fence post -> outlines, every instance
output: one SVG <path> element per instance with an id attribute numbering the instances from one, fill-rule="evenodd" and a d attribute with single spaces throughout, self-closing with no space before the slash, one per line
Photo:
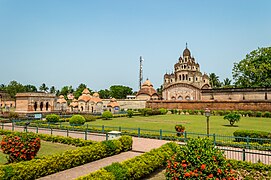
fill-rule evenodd
<path id="1" fill-rule="evenodd" d="M 36 126 L 36 133 L 38 133 L 38 126 Z"/>
<path id="2" fill-rule="evenodd" d="M 62 129 L 62 122 L 60 122 L 60 129 Z"/>
<path id="3" fill-rule="evenodd" d="M 215 147 L 216 145 L 216 136 L 217 135 L 213 134 L 213 143 Z"/>
<path id="4" fill-rule="evenodd" d="M 25 131 L 27 134 L 28 131 L 27 126 L 25 126 Z"/>
<path id="5" fill-rule="evenodd" d="M 87 136 L 88 130 L 86 128 L 85 135 L 85 140 L 87 140 Z"/>
<path id="6" fill-rule="evenodd" d="M 119 132 L 121 132 L 121 127 L 119 127 Z"/>
<path id="7" fill-rule="evenodd" d="M 104 125 L 102 125 L 102 133 L 104 133 Z"/>
<path id="8" fill-rule="evenodd" d="M 246 157 L 245 153 L 245 149 L 243 149 L 242 158 L 243 156 L 242 160 L 245 161 L 246 160 L 245 155 Z"/>
<path id="9" fill-rule="evenodd" d="M 53 133 L 53 129 L 51 127 L 51 136 Z"/>
<path id="10" fill-rule="evenodd" d="M 160 140 L 162 140 L 162 129 L 160 129 Z"/>
<path id="11" fill-rule="evenodd" d="M 106 141 L 108 141 L 108 133 L 106 131 Z"/>
<path id="12" fill-rule="evenodd" d="M 185 130 L 184 135 L 185 140 L 184 140 L 186 143 L 187 139 L 187 132 Z"/>
<path id="13" fill-rule="evenodd" d="M 14 131 L 14 122 L 12 120 L 12 131 Z"/>
<path id="14" fill-rule="evenodd" d="M 138 137 L 140 137 L 140 128 L 138 128 Z"/>
<path id="15" fill-rule="evenodd" d="M 247 145 L 246 143 L 246 148 L 249 149 L 249 138 L 250 137 L 246 136 L 246 141 Z"/>
<path id="16" fill-rule="evenodd" d="M 67 138 L 69 135 L 69 129 L 67 127 Z"/>
<path id="17" fill-rule="evenodd" d="M 4 129 L 4 123 L 2 121 L 2 129 Z"/>
<path id="18" fill-rule="evenodd" d="M 87 123 L 86 130 L 87 132 L 88 130 L 88 125 Z"/>

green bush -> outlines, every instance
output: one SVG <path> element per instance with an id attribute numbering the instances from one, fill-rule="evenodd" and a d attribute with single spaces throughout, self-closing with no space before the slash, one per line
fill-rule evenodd
<path id="1" fill-rule="evenodd" d="M 29 161 L 16 163 L 16 164 L 5 165 L 1 166 L 2 174 L 0 171 L 0 179 L 22 179 L 26 180 L 35 179 L 68 169 L 84 164 L 106 157 L 110 156 L 112 153 L 112 149 L 105 143 L 100 142 L 91 145 L 83 147 L 73 150 L 69 150 L 62 153 L 49 156 L 46 156 L 41 159 L 33 159 Z M 114 145 L 120 145 L 119 140 L 112 140 Z M 117 147 L 113 153 L 114 154 L 119 153 L 119 147 Z"/>
<path id="2" fill-rule="evenodd" d="M 264 111 L 263 117 L 269 118 L 270 116 L 271 118 L 271 116 L 270 112 L 266 111 L 265 113 Z"/>
<path id="3" fill-rule="evenodd" d="M 246 111 L 246 116 L 252 117 L 254 113 L 252 112 L 254 111 Z"/>
<path id="4" fill-rule="evenodd" d="M 115 177 L 113 173 L 111 172 L 106 171 L 105 169 L 101 169 L 96 171 L 95 172 L 85 176 L 83 176 L 77 179 L 78 180 L 115 180 Z"/>
<path id="5" fill-rule="evenodd" d="M 226 159 L 223 152 L 216 148 L 210 140 L 206 138 L 202 139 L 198 138 L 199 139 L 193 139 L 189 140 L 186 146 L 182 146 L 180 150 L 173 156 L 168 160 L 166 170 L 166 178 L 169 179 L 211 179 L 220 178 L 218 179 L 229 178 L 233 178 L 233 174 L 231 174 L 231 168 Z"/>
<path id="6" fill-rule="evenodd" d="M 102 114 L 102 118 L 106 120 L 113 118 L 113 114 L 109 111 L 104 111 Z"/>
<path id="7" fill-rule="evenodd" d="M 133 110 L 127 110 L 127 115 L 130 119 L 133 115 Z"/>
<path id="8" fill-rule="evenodd" d="M 59 118 L 60 119 L 59 115 L 54 114 L 50 114 L 46 116 L 46 118 L 47 122 L 54 123 L 59 122 Z"/>
<path id="9" fill-rule="evenodd" d="M 257 142 L 261 144 L 266 143 L 271 143 L 271 133 L 269 132 L 260 131 L 250 130 L 238 130 L 233 133 L 233 135 L 237 138 L 235 138 L 237 142 L 242 141 L 246 141 L 246 137 L 252 138 L 256 138 L 258 139 L 250 139 L 249 141 L 253 142 Z M 266 140 L 262 140 L 258 138 L 261 138 Z M 242 137 L 243 138 L 238 138 L 238 137 Z"/>
<path id="10" fill-rule="evenodd" d="M 73 115 L 70 119 L 69 121 L 70 125 L 74 126 L 78 126 L 82 125 L 86 122 L 85 118 L 81 115 Z"/>
<path id="11" fill-rule="evenodd" d="M 17 112 L 11 111 L 10 111 L 8 115 L 8 118 L 11 119 L 15 119 L 19 118 L 19 114 Z"/>
<path id="12" fill-rule="evenodd" d="M 233 126 L 235 122 L 239 122 L 241 117 L 240 114 L 232 113 L 225 115 L 224 118 L 225 119 L 229 121 L 231 126 Z"/>
<path id="13" fill-rule="evenodd" d="M 160 108 L 160 110 L 159 108 L 160 114 L 164 115 L 167 114 L 168 110 L 164 108 Z"/>
<path id="14" fill-rule="evenodd" d="M 256 118 L 257 117 L 262 117 L 262 112 L 258 111 L 255 113 Z"/>
<path id="15" fill-rule="evenodd" d="M 86 122 L 97 121 L 95 120 L 99 117 L 92 115 L 82 115 L 85 119 Z"/>
<path id="16" fill-rule="evenodd" d="M 131 137 L 129 136 L 123 135 L 125 136 L 122 136 L 118 139 L 122 144 L 123 151 L 128 151 L 132 149 L 132 147 L 133 141 Z"/>
<path id="17" fill-rule="evenodd" d="M 144 154 L 125 161 L 121 163 L 114 163 L 106 167 L 92 173 L 83 177 L 78 178 L 78 180 L 87 180 L 92 178 L 95 179 L 101 179 L 104 177 L 109 177 L 113 179 L 119 180 L 128 179 L 139 179 L 153 172 L 157 169 L 164 166 L 166 162 L 166 160 L 174 154 L 179 149 L 179 145 L 175 143 L 167 143 L 159 148 L 151 150 L 150 152 L 144 153 Z"/>

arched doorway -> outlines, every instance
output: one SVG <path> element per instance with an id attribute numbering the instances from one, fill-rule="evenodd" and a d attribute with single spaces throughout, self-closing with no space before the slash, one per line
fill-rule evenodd
<path id="1" fill-rule="evenodd" d="M 81 110 L 82 112 L 84 108 L 82 107 L 84 106 L 81 106 Z"/>
<path id="2" fill-rule="evenodd" d="M 34 111 L 38 110 L 37 109 L 37 105 L 38 107 L 37 102 L 35 102 L 34 105 Z"/>
<path id="3" fill-rule="evenodd" d="M 47 101 L 46 103 L 46 111 L 48 111 L 49 107 L 49 103 Z"/>
<path id="4" fill-rule="evenodd" d="M 91 108 L 91 111 L 93 114 L 94 110 L 93 105 Z"/>
<path id="5" fill-rule="evenodd" d="M 183 98 L 184 97 L 180 96 L 179 95 L 178 100 L 183 100 Z"/>
<path id="6" fill-rule="evenodd" d="M 43 102 L 41 102 L 40 105 L 40 111 L 44 110 L 43 109 Z"/>

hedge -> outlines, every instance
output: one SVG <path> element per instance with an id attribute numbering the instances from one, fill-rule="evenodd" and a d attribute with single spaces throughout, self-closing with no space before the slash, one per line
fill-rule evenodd
<path id="1" fill-rule="evenodd" d="M 233 169 L 241 169 L 249 171 L 258 171 L 262 172 L 267 171 L 271 171 L 271 165 L 267 165 L 262 163 L 254 163 L 245 161 L 231 160 L 227 160 L 231 165 Z"/>
<path id="2" fill-rule="evenodd" d="M 171 142 L 164 145 L 159 148 L 151 150 L 150 152 L 144 153 L 144 154 L 125 161 L 121 163 L 114 163 L 99 170 L 82 177 L 78 178 L 78 180 L 104 179 L 109 178 L 114 180 L 131 179 L 139 179 L 150 174 L 159 168 L 164 166 L 166 162 L 166 160 L 174 154 L 175 154 L 179 146 L 178 144 L 174 143 Z"/>
<path id="3" fill-rule="evenodd" d="M 260 140 L 260 141 L 257 139 L 251 139 L 249 140 L 253 142 L 264 143 L 271 143 L 271 133 L 269 132 L 260 131 L 250 130 L 238 130 L 233 133 L 233 134 L 235 137 L 236 141 L 246 141 L 246 139 L 244 138 L 239 138 L 237 137 L 241 137 L 258 138 L 262 138 L 266 140 Z"/>
<path id="4" fill-rule="evenodd" d="M 40 159 L 35 159 L 28 161 L 12 164 L 0 166 L 0 179 L 7 180 L 5 179 L 18 180 L 26 180 L 35 179 L 68 169 L 81 165 L 115 154 L 119 153 L 119 152 L 123 151 L 123 146 L 120 139 L 132 139 L 128 136 L 123 136 L 116 140 L 111 140 L 106 142 L 108 143 L 102 142 L 96 143 L 89 146 L 81 147 L 75 150 L 69 150 L 59 154 L 44 157 Z M 112 153 L 112 149 L 114 150 Z M 129 145 L 132 146 L 132 144 Z"/>
<path id="5" fill-rule="evenodd" d="M 42 140 L 52 142 L 60 143 L 64 144 L 73 145 L 78 147 L 87 146 L 92 144 L 97 143 L 97 142 L 90 140 L 84 140 L 80 138 L 77 138 L 67 137 L 56 135 L 58 136 L 53 135 L 41 134 L 37 134 L 32 132 L 28 132 L 28 134 L 35 134 L 35 136 L 37 136 Z M 13 134 L 19 136 L 21 132 L 12 131 L 8 130 L 1 130 L 0 128 L 0 135 L 4 135 Z"/>

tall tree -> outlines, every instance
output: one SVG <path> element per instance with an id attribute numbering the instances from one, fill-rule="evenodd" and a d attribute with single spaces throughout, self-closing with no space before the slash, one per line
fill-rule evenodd
<path id="1" fill-rule="evenodd" d="M 219 76 L 218 76 L 214 73 L 210 73 L 209 75 L 209 79 L 211 87 L 213 88 L 217 88 L 221 87 L 221 84 L 219 80 Z"/>
<path id="2" fill-rule="evenodd" d="M 24 88 L 25 88 L 25 92 L 37 92 L 37 90 L 36 86 L 32 85 L 28 84 L 30 85 L 25 85 Z"/>
<path id="3" fill-rule="evenodd" d="M 45 83 L 43 83 L 39 88 L 39 90 L 44 92 L 48 92 L 49 88 L 47 87 Z"/>
<path id="4" fill-rule="evenodd" d="M 223 88 L 232 88 L 233 86 L 231 84 L 231 80 L 229 78 L 225 78 L 222 83 Z"/>
<path id="5" fill-rule="evenodd" d="M 109 90 L 107 89 L 103 90 L 98 91 L 99 95 L 101 99 L 109 99 L 110 98 L 110 94 L 111 94 Z"/>
<path id="6" fill-rule="evenodd" d="M 115 86 L 111 86 L 110 89 L 111 97 L 118 99 L 125 99 L 127 95 L 131 95 L 133 93 L 132 88 L 126 86 L 118 85 L 113 85 Z"/>
<path id="7" fill-rule="evenodd" d="M 11 81 L 7 87 L 6 88 L 6 92 L 13 98 L 15 98 L 16 94 L 21 92 L 25 92 L 25 87 L 21 84 L 16 81 Z"/>
<path id="8" fill-rule="evenodd" d="M 271 87 L 271 47 L 268 47 L 264 48 L 259 48 L 253 51 L 246 55 L 245 59 L 244 59 L 237 63 L 234 63 L 234 66 L 232 72 L 235 86 L 238 87 Z"/>
<path id="9" fill-rule="evenodd" d="M 82 94 L 82 91 L 86 88 L 88 87 L 84 84 L 82 82 L 77 88 L 75 92 L 74 90 L 74 96 L 77 100 Z"/>
<path id="10" fill-rule="evenodd" d="M 51 86 L 50 91 L 50 93 L 55 94 L 56 93 L 56 89 L 55 86 Z"/>

